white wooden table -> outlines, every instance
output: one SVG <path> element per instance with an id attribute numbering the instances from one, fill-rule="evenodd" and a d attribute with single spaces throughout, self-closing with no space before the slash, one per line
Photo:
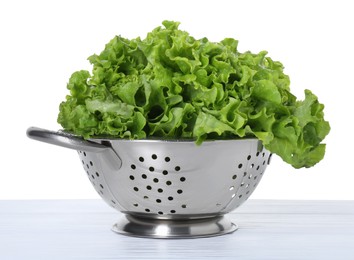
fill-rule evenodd
<path id="1" fill-rule="evenodd" d="M 284 259 L 332 259 L 337 260 L 354 259 L 354 201 L 286 201 L 250 200 L 228 216 L 239 225 L 239 229 L 234 233 L 222 236 L 209 238 L 171 240 L 138 238 L 124 236 L 113 233 L 110 229 L 120 214 L 108 206 L 101 200 L 51 200 L 15 201 L 0 201 L 0 260 L 17 259 L 49 259 L 183 259 Z"/>

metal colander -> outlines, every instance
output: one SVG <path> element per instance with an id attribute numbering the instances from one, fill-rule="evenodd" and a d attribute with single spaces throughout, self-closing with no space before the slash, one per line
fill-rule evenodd
<path id="1" fill-rule="evenodd" d="M 93 139 L 87 140 L 62 132 L 55 132 L 32 127 L 27 130 L 27 134 L 30 138 L 58 145 L 77 150 L 84 169 L 93 186 L 106 203 L 124 214 L 121 218 L 113 227 L 113 231 L 123 234 L 142 237 L 163 238 L 181 238 L 214 236 L 234 232 L 238 227 L 223 215 L 239 207 L 252 193 L 258 184 L 269 162 L 271 154 L 262 145 L 260 141 L 254 138 L 233 140 L 204 141 L 202 145 L 198 146 L 192 141 L 133 140 L 111 139 Z"/>

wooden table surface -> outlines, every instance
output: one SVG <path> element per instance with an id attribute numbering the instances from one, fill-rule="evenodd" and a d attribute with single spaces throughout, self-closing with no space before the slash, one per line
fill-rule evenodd
<path id="1" fill-rule="evenodd" d="M 332 259 L 337 260 L 354 259 L 354 201 L 292 201 L 270 200 L 250 200 L 246 202 L 238 209 L 228 215 L 240 228 L 234 233 L 222 236 L 209 238 L 168 240 L 164 239 L 152 239 L 129 237 L 113 233 L 110 229 L 121 213 L 115 211 L 100 200 L 9 200 L 0 202 L 0 260 L 15 259 L 49 259 L 202 259 L 304 259 Z"/>

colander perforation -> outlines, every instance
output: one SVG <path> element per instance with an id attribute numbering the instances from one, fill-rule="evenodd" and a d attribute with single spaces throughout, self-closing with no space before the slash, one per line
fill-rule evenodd
<path id="1" fill-rule="evenodd" d="M 161 215 L 178 214 L 178 206 L 174 201 L 183 194 L 183 184 L 186 184 L 186 178 L 181 174 L 182 170 L 181 166 L 172 164 L 171 156 L 161 156 L 153 152 L 151 155 L 140 155 L 133 159 L 130 165 L 129 173 L 127 175 L 130 181 L 130 185 L 134 192 L 136 192 L 137 196 L 135 200 L 132 204 L 137 210 L 141 204 L 142 205 L 151 204 L 152 206 L 142 208 L 145 213 L 149 213 Z M 186 208 L 186 204 L 181 204 L 180 208 Z"/>
<path id="2" fill-rule="evenodd" d="M 236 207 L 242 204 L 252 193 L 258 184 L 266 167 L 266 163 L 270 158 L 270 154 L 264 148 L 260 151 L 258 151 L 254 154 L 248 154 L 246 158 L 247 164 L 238 163 L 237 168 L 243 172 L 239 175 L 236 174 L 232 175 L 232 179 L 236 180 L 238 176 L 241 176 L 241 181 L 236 190 L 234 185 L 231 185 L 229 189 L 230 190 L 231 198 L 228 206 Z"/>
<path id="3" fill-rule="evenodd" d="M 189 212 L 183 212 L 190 203 L 191 199 L 187 197 L 183 198 L 185 187 L 189 185 L 186 177 L 191 172 L 184 172 L 181 163 L 174 163 L 172 155 L 161 155 L 155 152 L 147 154 L 134 156 L 128 164 L 127 171 L 124 173 L 129 181 L 130 192 L 134 193 L 134 200 L 132 200 L 126 210 L 133 213 L 154 214 L 167 217 L 177 214 L 189 214 Z M 238 158 L 235 163 L 235 168 L 231 172 L 231 177 L 227 188 L 229 193 L 229 201 L 226 203 L 219 200 L 214 203 L 214 207 L 221 208 L 225 211 L 232 207 L 236 207 L 242 204 L 250 196 L 257 185 L 265 169 L 269 154 L 263 147 L 262 150 L 245 154 L 243 158 Z M 99 174 L 100 169 L 96 169 L 94 154 L 78 151 L 84 168 L 88 175 L 89 179 L 100 196 L 113 207 L 117 208 L 117 198 L 105 190 L 105 181 Z M 192 202 L 192 208 L 194 207 Z"/>
<path id="4" fill-rule="evenodd" d="M 105 187 L 107 187 L 105 180 L 103 177 L 103 174 L 100 174 L 100 169 L 95 168 L 95 163 L 93 162 L 98 160 L 95 157 L 95 153 L 91 153 L 82 151 L 78 151 L 79 156 L 81 160 L 83 167 L 86 172 L 89 179 L 96 191 L 108 204 L 114 208 L 118 207 L 117 206 L 117 202 L 116 200 Z"/>

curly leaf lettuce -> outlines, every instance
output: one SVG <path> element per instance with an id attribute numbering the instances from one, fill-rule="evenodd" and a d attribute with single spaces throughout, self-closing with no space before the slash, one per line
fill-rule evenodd
<path id="1" fill-rule="evenodd" d="M 93 66 L 92 73 L 85 71 L 74 72 L 70 78 L 67 87 L 70 93 L 60 105 L 58 121 L 64 129 L 87 138 L 104 135 L 119 138 L 139 139 L 152 137 L 180 139 L 193 139 L 198 144 L 211 139 L 231 139 L 247 137 L 255 137 L 262 141 L 265 147 L 296 168 L 313 166 L 323 158 L 326 145 L 321 143 L 330 130 L 329 123 L 324 120 L 323 106 L 311 91 L 305 89 L 305 99 L 301 101 L 291 94 L 289 77 L 283 72 L 283 65 L 267 56 L 267 52 L 263 51 L 257 54 L 249 52 L 242 53 L 237 50 L 238 40 L 227 38 L 217 43 L 211 42 L 206 38 L 196 39 L 184 31 L 178 29 L 179 23 L 170 21 L 163 21 L 164 27 L 158 27 L 148 34 L 145 39 L 138 38 L 130 40 L 117 36 L 112 39 L 101 53 L 92 55 L 88 59 Z"/>

